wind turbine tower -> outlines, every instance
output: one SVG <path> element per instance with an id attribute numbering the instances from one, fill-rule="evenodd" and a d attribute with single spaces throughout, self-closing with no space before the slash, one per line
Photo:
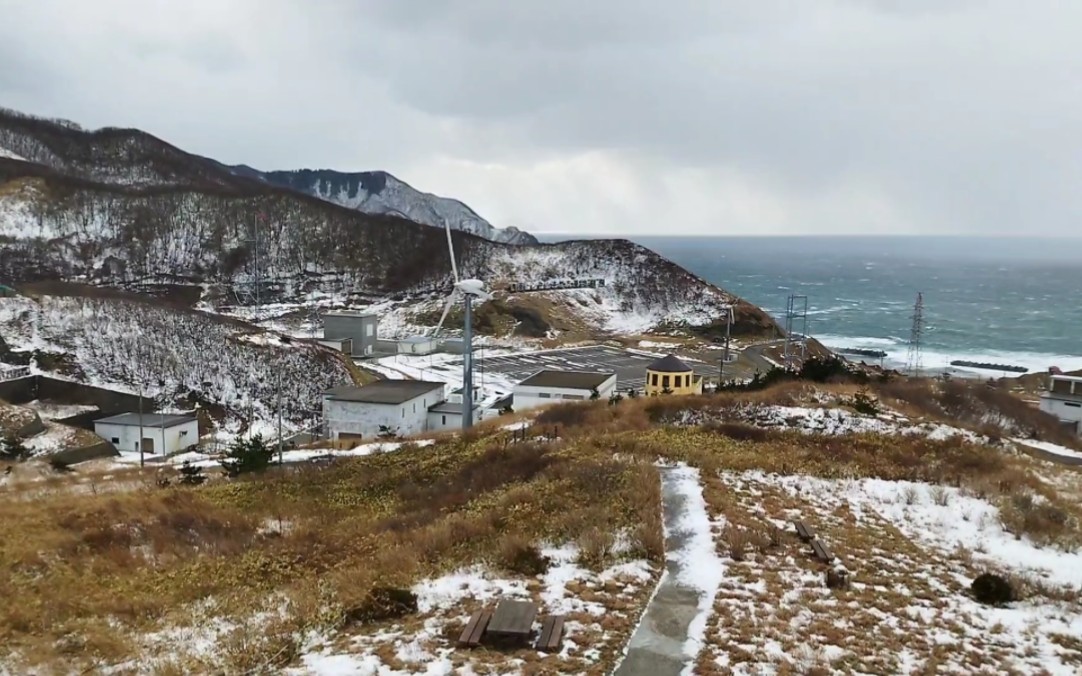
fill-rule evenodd
<path id="1" fill-rule="evenodd" d="M 453 244 L 449 222 L 444 221 L 454 282 L 454 287 L 446 302 L 438 324 L 431 336 L 437 337 L 457 295 L 461 294 L 464 300 L 463 363 L 463 400 L 462 425 L 463 431 L 473 426 L 473 347 L 472 340 L 473 302 L 475 298 L 483 302 L 493 297 L 485 289 L 483 281 L 476 279 L 460 279 Z"/>

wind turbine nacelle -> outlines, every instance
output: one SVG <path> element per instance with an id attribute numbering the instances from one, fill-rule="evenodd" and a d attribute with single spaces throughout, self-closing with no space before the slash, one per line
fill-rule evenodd
<path id="1" fill-rule="evenodd" d="M 467 294 L 484 298 L 489 295 L 485 290 L 483 281 L 476 279 L 467 279 L 459 281 L 456 285 L 456 288 L 462 292 Z"/>

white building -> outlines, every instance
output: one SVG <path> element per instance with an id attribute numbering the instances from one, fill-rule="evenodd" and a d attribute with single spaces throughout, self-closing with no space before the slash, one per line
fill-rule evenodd
<path id="1" fill-rule="evenodd" d="M 427 431 L 429 419 L 429 408 L 445 401 L 445 384 L 441 382 L 402 380 L 381 380 L 364 386 L 348 386 L 336 388 L 324 393 L 323 404 L 324 431 L 327 437 L 335 440 L 343 438 L 374 438 L 380 434 L 382 426 L 400 436 L 407 436 Z"/>
<path id="2" fill-rule="evenodd" d="M 417 335 L 405 338 L 397 341 L 397 352 L 401 354 L 407 354 L 426 355 L 431 354 L 437 350 L 438 342 L 435 338 Z"/>
<path id="3" fill-rule="evenodd" d="M 136 452 L 140 451 L 140 425 L 142 429 L 142 449 L 144 453 L 167 454 L 175 453 L 197 444 L 199 440 L 198 421 L 194 415 L 175 415 L 151 413 L 125 413 L 94 421 L 95 434 L 112 443 L 118 451 Z"/>
<path id="4" fill-rule="evenodd" d="M 608 399 L 616 388 L 616 373 L 604 373 L 544 370 L 531 376 L 515 386 L 513 394 L 513 408 L 519 411 L 569 400 L 574 401 L 590 400 L 596 390 L 599 399 Z"/>
<path id="5" fill-rule="evenodd" d="M 1082 377 L 1059 375 L 1049 375 L 1048 390 L 1042 393 L 1040 401 L 1040 409 L 1055 416 L 1067 425 L 1071 427 L 1076 434 L 1082 435 Z"/>
<path id="6" fill-rule="evenodd" d="M 461 401 L 456 402 L 445 401 L 429 408 L 428 421 L 428 431 L 461 430 L 462 426 L 462 418 L 464 407 Z M 473 418 L 475 424 L 483 418 L 481 409 L 475 407 Z"/>

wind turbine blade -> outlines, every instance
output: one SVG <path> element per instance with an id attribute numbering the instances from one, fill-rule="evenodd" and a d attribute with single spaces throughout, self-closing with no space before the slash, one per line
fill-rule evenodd
<path id="1" fill-rule="evenodd" d="M 433 332 L 431 337 L 437 337 L 445 321 L 455 297 L 453 292 L 448 298 L 437 326 Z"/>
<path id="2" fill-rule="evenodd" d="M 449 221 L 445 220 L 445 227 L 447 240 L 449 249 L 450 259 L 454 280 L 456 284 L 460 281 L 457 266 Z"/>

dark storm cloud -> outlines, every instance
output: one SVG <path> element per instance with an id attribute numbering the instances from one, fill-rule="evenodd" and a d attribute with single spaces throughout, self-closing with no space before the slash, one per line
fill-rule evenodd
<path id="1" fill-rule="evenodd" d="M 667 3 L 606 0 L 533 2 L 412 0 L 297 2 L 1 2 L 0 55 L 22 62 L 33 78 L 0 75 L 0 104 L 89 123 L 137 125 L 200 153 L 266 167 L 329 166 L 345 169 L 387 168 L 424 189 L 460 197 L 498 224 L 559 231 L 628 232 L 922 232 L 1075 234 L 1082 206 L 1075 187 L 1082 179 L 1082 52 L 1075 45 L 1082 22 L 1082 5 L 1060 2 L 877 0 L 718 2 L 675 0 Z"/>

